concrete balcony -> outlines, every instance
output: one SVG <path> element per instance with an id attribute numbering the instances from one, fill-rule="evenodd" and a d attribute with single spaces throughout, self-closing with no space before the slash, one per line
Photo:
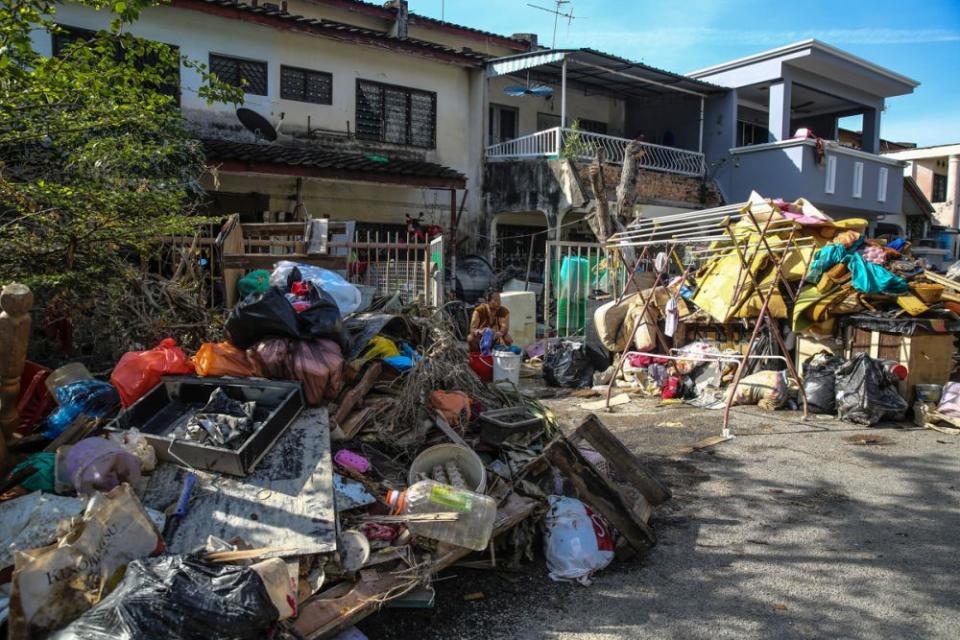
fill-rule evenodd
<path id="1" fill-rule="evenodd" d="M 813 139 L 793 139 L 730 149 L 730 161 L 718 169 L 717 176 L 727 202 L 745 201 L 752 190 L 771 198 L 779 197 L 789 201 L 803 196 L 829 213 L 850 214 L 869 218 L 880 215 L 901 213 L 902 206 L 904 162 L 842 146 L 834 141 L 823 141 L 823 157 L 818 160 L 817 145 Z"/>
<path id="2" fill-rule="evenodd" d="M 560 127 L 555 127 L 490 146 L 486 150 L 486 162 L 499 162 L 537 158 L 558 159 L 562 157 L 581 162 L 592 162 L 598 148 L 603 150 L 605 162 L 622 166 L 626 147 L 631 141 L 623 138 Z M 641 143 L 640 165 L 642 169 L 692 177 L 703 177 L 705 164 L 703 153 L 648 143 Z"/>

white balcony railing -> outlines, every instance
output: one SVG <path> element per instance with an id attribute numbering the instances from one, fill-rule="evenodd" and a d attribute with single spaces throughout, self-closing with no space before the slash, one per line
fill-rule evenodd
<path id="1" fill-rule="evenodd" d="M 603 148 L 605 160 L 612 164 L 623 164 L 625 149 L 631 140 L 607 135 L 556 127 L 487 147 L 486 158 L 490 162 L 539 157 L 558 157 L 562 155 L 571 159 L 588 162 L 593 159 L 598 148 Z M 640 166 L 646 169 L 688 176 L 702 177 L 704 173 L 704 157 L 702 153 L 643 142 L 641 146 Z"/>

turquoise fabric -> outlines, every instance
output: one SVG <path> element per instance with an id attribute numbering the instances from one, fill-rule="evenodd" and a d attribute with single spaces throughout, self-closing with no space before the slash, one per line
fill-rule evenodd
<path id="1" fill-rule="evenodd" d="M 851 281 L 854 288 L 862 293 L 875 294 L 881 293 L 894 295 L 908 292 L 907 280 L 895 275 L 883 267 L 874 263 L 866 262 L 858 251 L 863 242 L 861 237 L 849 250 L 838 244 L 826 245 L 818 251 L 811 264 L 807 278 L 808 283 L 816 284 L 827 270 L 839 263 L 845 263 L 851 274 Z"/>
<path id="2" fill-rule="evenodd" d="M 13 474 L 28 467 L 33 467 L 36 471 L 20 483 L 23 488 L 32 491 L 42 491 L 50 493 L 54 492 L 55 453 L 49 452 L 39 452 L 31 454 L 22 462 L 13 468 Z"/>

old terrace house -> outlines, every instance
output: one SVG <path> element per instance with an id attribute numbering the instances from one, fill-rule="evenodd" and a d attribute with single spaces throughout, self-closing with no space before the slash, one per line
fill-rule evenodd
<path id="1" fill-rule="evenodd" d="M 499 35 L 416 15 L 400 0 L 382 6 L 353 0 L 290 0 L 279 5 L 228 0 L 172 0 L 171 4 L 147 10 L 132 29 L 136 35 L 170 44 L 191 58 L 207 63 L 224 81 L 245 83 L 245 106 L 266 117 L 280 132 L 276 142 L 261 140 L 241 126 L 232 105 L 208 105 L 195 94 L 200 79 L 188 69 L 181 69 L 180 105 L 217 172 L 206 184 L 216 213 L 239 213 L 250 218 L 304 215 L 356 222 L 357 228 L 403 229 L 404 215 L 426 211 L 426 219 L 447 229 L 459 212 L 458 252 L 488 251 L 502 267 L 512 259 L 525 262 L 531 250 L 542 260 L 545 239 L 591 239 L 583 219 L 595 206 L 584 173 L 598 146 L 605 152 L 611 198 L 626 144 L 635 137 L 644 140 L 639 215 L 654 216 L 745 200 L 752 190 L 789 199 L 804 196 L 833 214 L 862 216 L 903 227 L 903 161 L 878 155 L 881 111 L 887 98 L 910 93 L 918 83 L 818 41 L 807 41 L 726 63 L 685 76 L 589 49 L 550 50 L 537 45 L 534 34 Z M 104 28 L 110 17 L 68 4 L 57 13 L 63 25 L 76 29 Z M 837 143 L 839 117 L 863 114 L 862 149 L 852 149 Z M 816 140 L 792 137 L 803 126 L 822 138 L 819 155 Z M 37 34 L 39 47 L 56 48 L 50 34 Z"/>

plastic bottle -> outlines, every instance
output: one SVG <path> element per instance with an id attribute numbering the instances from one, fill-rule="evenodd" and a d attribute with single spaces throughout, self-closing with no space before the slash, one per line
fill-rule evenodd
<path id="1" fill-rule="evenodd" d="M 414 484 L 402 492 L 391 490 L 387 496 L 387 503 L 393 507 L 396 514 L 411 515 L 438 513 L 457 513 L 457 520 L 421 521 L 410 521 L 407 528 L 415 535 L 479 551 L 487 547 L 492 534 L 496 516 L 496 501 L 485 495 L 439 483 L 432 480 L 424 480 Z"/>

